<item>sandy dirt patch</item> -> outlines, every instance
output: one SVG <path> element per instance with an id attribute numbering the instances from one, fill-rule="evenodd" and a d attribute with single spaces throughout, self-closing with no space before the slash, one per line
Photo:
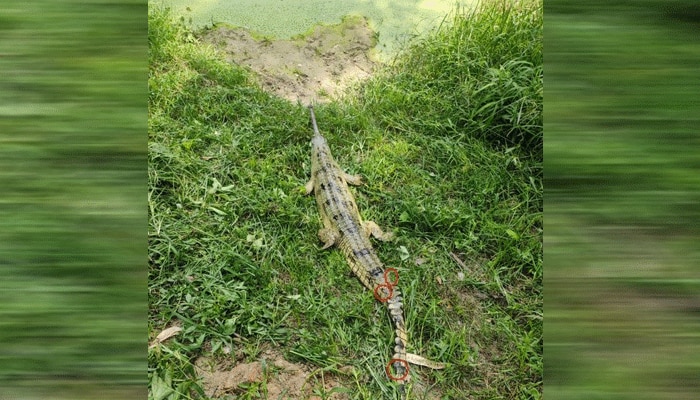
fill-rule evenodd
<path id="1" fill-rule="evenodd" d="M 307 366 L 286 361 L 281 354 L 272 350 L 267 350 L 260 355 L 256 362 L 233 364 L 229 361 L 215 361 L 211 358 L 201 357 L 195 361 L 195 367 L 198 375 L 201 379 L 203 388 L 207 396 L 213 399 L 239 395 L 246 393 L 252 394 L 257 393 L 267 399 L 300 400 L 319 400 L 323 399 L 340 400 L 349 399 L 349 395 L 341 392 L 333 392 L 332 389 L 343 387 L 339 377 L 333 374 L 319 370 L 313 370 Z"/>
<path id="2" fill-rule="evenodd" d="M 226 26 L 219 26 L 203 31 L 200 37 L 206 43 L 210 43 L 224 52 L 228 61 L 248 68 L 255 73 L 261 86 L 266 90 L 291 101 L 306 104 L 313 102 L 326 102 L 337 97 L 349 86 L 370 76 L 379 64 L 371 55 L 378 38 L 364 17 L 348 16 L 338 25 L 318 25 L 305 35 L 288 40 L 273 40 L 256 37 L 245 29 Z"/>
<path id="3" fill-rule="evenodd" d="M 288 362 L 278 350 L 266 349 L 252 362 L 243 362 L 243 355 L 224 358 L 199 357 L 194 363 L 195 369 L 207 397 L 213 399 L 229 399 L 247 395 L 255 398 L 289 400 L 348 400 L 354 391 L 355 380 L 353 367 L 348 365 L 339 368 L 337 372 L 330 372 L 304 364 Z M 411 398 L 426 400 L 438 400 L 442 398 L 442 392 L 419 379 L 413 381 Z"/>

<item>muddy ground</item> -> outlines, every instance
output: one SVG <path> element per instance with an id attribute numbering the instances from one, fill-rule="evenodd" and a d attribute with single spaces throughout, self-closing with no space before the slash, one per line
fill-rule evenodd
<path id="1" fill-rule="evenodd" d="M 235 352 L 226 357 L 199 357 L 195 362 L 195 369 L 207 397 L 213 399 L 228 399 L 240 396 L 260 396 L 265 399 L 298 400 L 350 400 L 357 379 L 367 379 L 352 366 L 348 365 L 331 370 L 315 367 L 301 363 L 288 362 L 279 351 L 268 347 L 259 354 L 254 361 L 246 362 L 242 352 Z M 437 400 L 441 398 L 439 391 L 426 385 L 419 380 L 414 380 L 411 392 L 416 399 Z"/>
<path id="2" fill-rule="evenodd" d="M 258 78 L 259 84 L 266 90 L 291 101 L 306 104 L 313 102 L 326 102 L 337 97 L 349 86 L 370 76 L 378 65 L 376 58 L 372 55 L 377 42 L 377 35 L 370 27 L 365 17 L 349 16 L 337 25 L 318 25 L 306 34 L 289 40 L 273 40 L 256 36 L 245 29 L 227 26 L 218 26 L 203 32 L 200 37 L 205 43 L 209 43 L 222 50 L 226 55 L 227 60 L 250 69 Z"/>
<path id="3" fill-rule="evenodd" d="M 266 350 L 260 354 L 257 360 L 250 362 L 237 362 L 233 356 L 230 360 L 216 360 L 205 357 L 201 357 L 195 361 L 195 368 L 201 380 L 203 389 L 208 397 L 214 399 L 240 395 L 257 393 L 268 399 L 277 399 L 294 400 L 298 399 L 319 400 L 323 399 L 336 400 L 350 399 L 348 395 L 349 390 L 345 389 L 346 393 L 340 392 L 336 388 L 349 387 L 342 384 L 339 375 L 351 373 L 352 367 L 347 367 L 339 374 L 330 373 L 321 369 L 314 369 L 306 365 L 287 362 L 281 354 L 273 350 Z"/>

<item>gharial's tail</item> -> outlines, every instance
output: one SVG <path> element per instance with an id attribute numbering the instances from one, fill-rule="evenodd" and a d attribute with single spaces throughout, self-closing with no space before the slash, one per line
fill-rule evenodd
<path id="1" fill-rule="evenodd" d="M 409 364 L 419 365 L 434 369 L 441 369 L 445 368 L 445 364 L 430 360 L 416 354 L 406 352 L 407 338 L 407 334 L 403 317 L 403 310 L 402 297 L 400 291 L 393 286 L 391 298 L 387 302 L 388 309 L 395 326 L 395 340 L 394 353 L 391 360 L 387 366 L 387 373 L 392 380 L 398 381 L 401 385 L 401 392 L 405 393 L 404 385 L 410 380 L 409 369 Z M 393 366 L 394 372 L 389 369 Z"/>

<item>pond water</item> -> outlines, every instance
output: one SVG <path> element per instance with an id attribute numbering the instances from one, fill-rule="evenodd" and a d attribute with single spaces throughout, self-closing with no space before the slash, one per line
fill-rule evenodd
<path id="1" fill-rule="evenodd" d="M 151 5 L 159 4 L 171 7 L 175 14 L 183 16 L 195 27 L 210 26 L 214 23 L 220 22 L 243 27 L 262 35 L 280 39 L 286 39 L 305 32 L 318 23 L 337 24 L 344 15 L 362 15 L 368 18 L 374 31 L 379 33 L 379 42 L 376 49 L 381 57 L 391 55 L 410 37 L 424 33 L 437 26 L 443 21 L 444 17 L 457 7 L 471 7 L 476 4 L 477 0 L 382 0 L 378 1 L 360 0 L 329 1 L 321 0 L 240 0 L 236 1 L 224 0 L 150 0 Z"/>

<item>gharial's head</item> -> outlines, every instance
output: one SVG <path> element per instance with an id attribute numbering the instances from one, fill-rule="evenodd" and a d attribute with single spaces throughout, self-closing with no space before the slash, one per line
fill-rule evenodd
<path id="1" fill-rule="evenodd" d="M 311 140 L 310 145 L 313 147 L 323 147 L 327 146 L 327 142 L 325 138 L 319 134 L 315 133 Z"/>

